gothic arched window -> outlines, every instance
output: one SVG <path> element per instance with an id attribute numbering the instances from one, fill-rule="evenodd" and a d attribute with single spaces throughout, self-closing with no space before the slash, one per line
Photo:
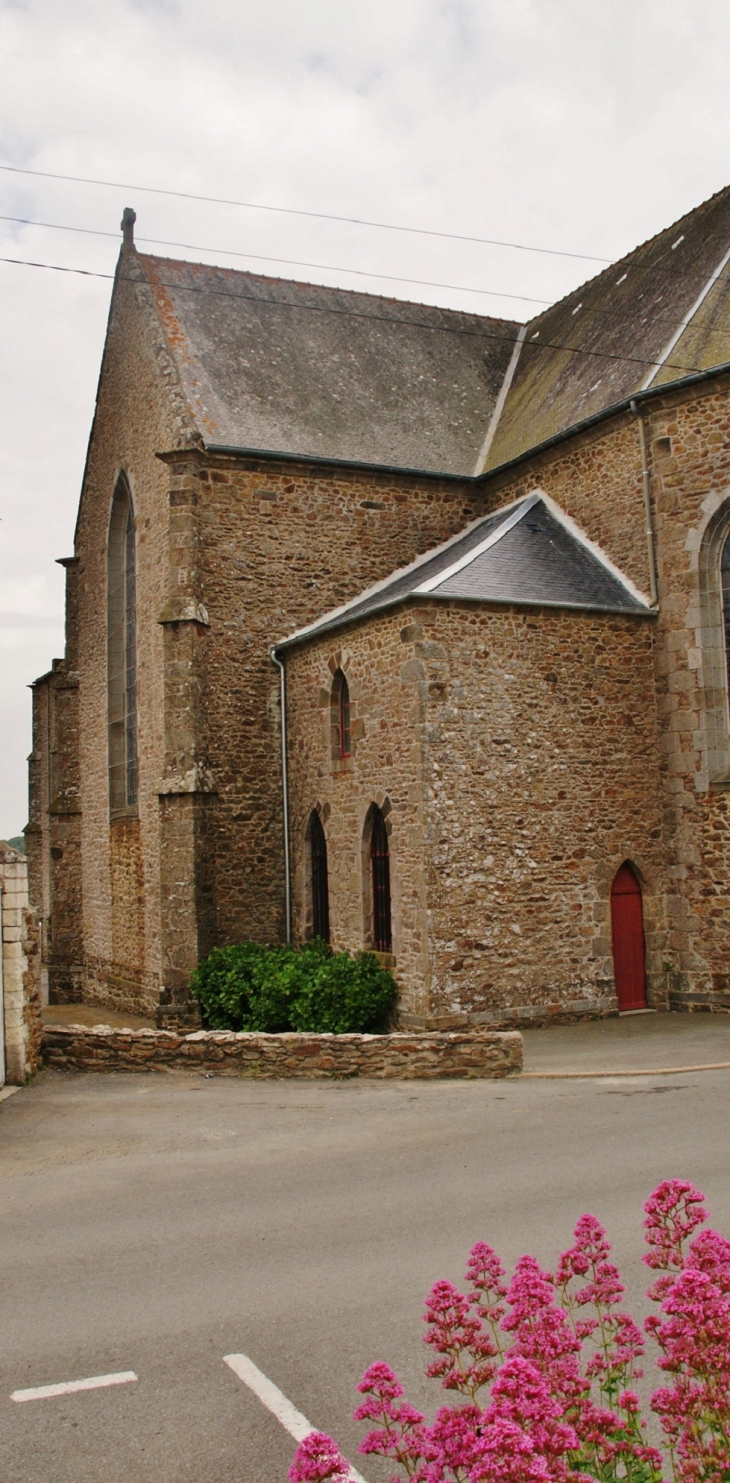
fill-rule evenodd
<path id="1" fill-rule="evenodd" d="M 385 820 L 380 808 L 373 804 L 369 812 L 370 835 L 369 840 L 370 875 L 371 879 L 372 946 L 375 952 L 391 953 L 392 947 L 390 873 L 389 843 Z"/>
<path id="2" fill-rule="evenodd" d="M 711 518 L 703 535 L 699 553 L 699 586 L 702 632 L 702 667 L 705 707 L 705 726 L 707 742 L 707 778 L 710 785 L 727 787 L 730 782 L 730 500 L 726 499 Z"/>
<path id="3" fill-rule="evenodd" d="M 137 759 L 136 638 L 136 554 L 134 514 L 130 492 L 125 479 L 121 476 L 115 489 L 109 528 L 107 563 L 107 678 L 109 789 L 110 813 L 115 814 L 136 808 L 138 791 Z"/>
<path id="4" fill-rule="evenodd" d="M 339 668 L 334 675 L 332 689 L 332 743 L 334 760 L 343 760 L 351 757 L 351 732 L 349 687 L 343 671 Z"/>
<path id="5" fill-rule="evenodd" d="M 725 657 L 726 671 L 728 679 L 728 688 L 730 692 L 730 534 L 725 540 L 722 550 L 720 567 L 721 571 L 721 582 Z"/>
<path id="6" fill-rule="evenodd" d="M 328 943 L 330 939 L 328 881 L 327 845 L 323 827 L 318 811 L 314 809 L 310 817 L 309 833 L 310 837 L 311 872 L 312 930 L 314 938 L 319 938 Z"/>

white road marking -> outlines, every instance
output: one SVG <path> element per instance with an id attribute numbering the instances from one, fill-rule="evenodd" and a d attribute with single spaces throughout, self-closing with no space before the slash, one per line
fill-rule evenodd
<path id="1" fill-rule="evenodd" d="M 72 1381 L 14 1391 L 9 1398 L 16 1402 L 24 1402 L 44 1398 L 55 1397 L 72 1393 L 123 1384 L 138 1380 L 136 1372 L 128 1371 L 92 1377 L 76 1381 Z"/>
<path id="2" fill-rule="evenodd" d="M 288 1399 L 257 1367 L 245 1354 L 231 1354 L 224 1357 L 224 1361 L 236 1375 L 256 1396 L 294 1438 L 299 1443 L 313 1432 L 317 1430 L 292 1404 Z M 362 1476 L 349 1464 L 348 1483 L 366 1483 Z"/>

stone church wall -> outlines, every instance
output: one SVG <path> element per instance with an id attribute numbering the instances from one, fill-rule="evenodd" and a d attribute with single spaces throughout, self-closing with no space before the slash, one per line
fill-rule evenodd
<path id="1" fill-rule="evenodd" d="M 288 653 L 290 787 L 296 933 L 301 940 L 309 932 L 307 823 L 312 807 L 319 810 L 327 837 L 332 944 L 354 950 L 368 945 L 364 891 L 368 866 L 360 844 L 370 801 L 389 807 L 395 969 L 406 1021 L 439 1028 L 463 1018 L 497 1024 L 615 1010 L 610 927 L 610 884 L 616 869 L 628 857 L 643 883 L 650 1000 L 660 1007 L 666 1004 L 664 901 L 658 749 L 652 656 L 654 621 L 561 611 L 434 603 L 381 616 Z M 349 678 L 354 741 L 352 762 L 332 762 L 328 723 L 330 676 L 339 663 Z"/>
<path id="2" fill-rule="evenodd" d="M 720 778 L 709 754 L 709 672 L 713 659 L 710 636 L 702 619 L 705 557 L 716 575 L 721 545 L 707 546 L 719 521 L 723 537 L 730 529 L 730 379 L 681 400 L 668 396 L 648 420 L 658 540 L 661 617 L 658 674 L 665 817 L 671 887 L 669 900 L 671 957 L 673 962 L 672 1002 L 675 1007 L 730 1010 L 730 774 L 727 755 L 728 724 L 727 665 L 720 674 L 722 717 L 726 755 Z M 713 606 L 720 608 L 716 591 Z"/>
<path id="3" fill-rule="evenodd" d="M 730 792 L 713 773 L 708 703 L 710 655 L 703 613 L 703 562 L 714 525 L 730 507 L 730 377 L 722 376 L 663 394 L 641 405 L 646 428 L 659 588 L 659 609 L 654 650 L 661 761 L 663 850 L 668 876 L 668 937 L 665 956 L 674 1007 L 730 1010 Z M 641 480 L 642 472 L 637 418 L 628 412 L 521 463 L 515 470 L 485 478 L 483 487 L 488 506 L 497 508 L 540 484 L 644 591 L 648 593 L 648 569 Z M 720 725 L 727 743 L 728 705 L 725 655 L 720 655 Z M 720 551 L 717 547 L 710 554 L 717 567 Z"/>
<path id="4" fill-rule="evenodd" d="M 79 673 L 76 759 L 69 753 L 67 764 L 81 773 L 81 814 L 77 820 L 83 863 L 78 895 L 82 896 L 83 944 L 80 972 L 57 935 L 60 882 L 50 887 L 49 916 L 53 935 L 50 985 L 52 998 L 83 997 L 84 1001 L 140 1011 L 152 1009 L 160 996 L 160 923 L 158 787 L 162 769 L 162 633 L 157 621 L 167 590 L 167 471 L 155 456 L 157 448 L 170 446 L 181 431 L 174 402 L 154 338 L 155 326 L 137 286 L 123 285 L 116 290 L 76 531 L 79 639 L 65 667 Z M 137 528 L 137 586 L 139 806 L 133 815 L 109 822 L 106 677 L 107 671 L 106 557 L 110 509 L 117 477 L 123 469 L 130 483 Z M 69 878 L 65 851 L 58 864 L 61 881 Z"/>
<path id="5" fill-rule="evenodd" d="M 278 674 L 270 659 L 271 643 L 458 530 L 479 511 L 461 481 L 340 470 L 240 458 L 207 457 L 192 447 L 161 331 L 142 288 L 127 285 L 116 290 L 69 576 L 78 597 L 78 636 L 69 636 L 66 659 L 36 686 L 36 741 L 31 769 L 33 878 L 46 929 L 52 999 L 90 1002 L 142 1012 L 154 1010 L 161 995 L 183 1000 L 196 958 L 216 943 L 240 939 L 277 940 L 283 931 L 284 905 Z M 130 482 L 137 530 L 137 610 L 139 805 L 130 815 L 109 820 L 106 671 L 106 558 L 111 501 L 120 470 Z M 62 752 L 65 795 L 71 796 L 70 778 L 83 778 L 74 794 L 73 845 L 84 865 L 74 873 L 68 818 L 53 824 L 50 774 Z M 73 747 L 58 748 L 58 696 L 61 685 L 74 692 Z M 190 622 L 190 604 L 205 620 Z"/>
<path id="6" fill-rule="evenodd" d="M 25 832 L 30 894 L 39 916 L 44 982 L 52 1002 L 79 1002 L 83 992 L 83 872 L 81 850 L 81 805 L 79 762 L 78 587 L 78 562 L 72 557 L 62 562 L 66 569 L 66 653 L 63 660 L 54 660 L 52 670 L 33 685 L 33 745 L 29 763 L 30 818 Z"/>
<path id="7" fill-rule="evenodd" d="M 661 954 L 665 942 L 658 747 L 652 658 L 653 620 L 554 610 L 433 605 L 412 616 L 414 652 L 426 701 L 428 836 L 433 840 L 428 895 L 434 978 L 441 1006 L 490 1023 L 607 1012 L 616 1008 L 611 942 L 610 887 L 617 868 L 629 859 L 643 886 L 649 1002 L 664 1008 L 667 994 Z"/>
<path id="8" fill-rule="evenodd" d="M 224 942 L 250 937 L 261 941 L 280 940 L 284 932 L 284 888 L 279 675 L 269 656 L 274 641 L 356 595 L 365 587 L 452 535 L 479 512 L 461 482 L 374 473 L 219 458 L 200 469 L 197 498 L 200 535 L 200 595 L 211 623 L 206 633 L 205 698 L 200 735 L 215 787 L 215 822 L 211 825 L 217 940 Z"/>
<path id="9" fill-rule="evenodd" d="M 36 686 L 28 849 L 33 901 L 40 912 L 51 996 L 150 1011 L 163 984 L 182 997 L 198 952 L 215 941 L 281 938 L 284 912 L 278 675 L 268 655 L 272 644 L 454 534 L 473 518 L 541 485 L 645 592 L 648 576 L 638 424 L 629 412 L 477 483 L 205 454 L 194 441 L 162 329 L 144 287 L 129 283 L 116 289 L 68 584 L 67 653 Z M 325 708 L 311 696 L 327 688 L 332 644 L 290 660 L 297 716 L 315 705 L 314 736 L 299 735 L 291 761 L 298 790 L 297 850 L 312 806 L 331 807 L 326 826 L 342 844 L 351 883 L 357 875 L 365 798 L 389 804 L 394 857 L 409 861 L 409 891 L 396 902 L 398 969 L 414 1015 L 498 1013 L 466 943 L 486 941 L 462 924 L 448 930 L 451 823 L 435 796 L 435 756 L 452 769 L 458 816 L 472 825 L 465 789 L 481 745 L 464 695 L 471 694 L 484 727 L 492 716 L 488 664 L 520 675 L 526 728 L 530 704 L 544 720 L 541 745 L 563 749 L 565 766 L 584 786 L 554 801 L 546 783 L 539 810 L 564 826 L 575 851 L 593 813 L 595 841 L 558 889 L 560 934 L 582 924 L 569 955 L 554 963 L 545 945 L 551 935 L 546 834 L 530 836 L 522 801 L 532 787 L 528 745 L 499 772 L 496 742 L 484 776 L 501 785 L 498 832 L 515 836 L 512 863 L 488 849 L 504 866 L 503 894 L 474 879 L 472 901 L 493 924 L 502 978 L 515 1016 L 546 1002 L 603 1004 L 611 999 L 606 953 L 606 881 L 623 838 L 645 886 L 652 988 L 658 1003 L 668 982 L 673 1004 L 730 1009 L 727 921 L 730 917 L 730 791 L 717 774 L 708 718 L 707 548 L 730 506 L 730 421 L 726 383 L 718 378 L 645 403 L 660 590 L 660 613 L 655 624 L 560 615 L 509 618 L 475 638 L 475 620 L 441 616 L 448 632 L 400 640 L 401 619 L 382 620 L 379 631 L 352 630 L 346 645 L 363 726 L 349 792 L 319 756 Z M 106 550 L 111 499 L 120 469 L 129 477 L 137 525 L 139 807 L 109 822 L 106 669 Z M 524 827 L 547 893 L 534 903 L 534 957 L 521 942 L 525 971 L 509 958 L 502 932 Z M 594 782 L 609 763 L 601 725 L 589 725 L 580 672 L 607 714 L 634 718 L 608 733 L 626 771 L 625 796 L 634 800 L 634 835 Z M 362 941 L 362 888 L 333 902 L 334 930 L 348 947 Z M 661 804 L 647 781 L 650 744 L 660 759 Z M 371 740 L 398 715 L 392 748 Z M 536 690 L 536 673 L 558 675 L 557 690 Z M 298 929 L 306 932 L 306 904 L 299 879 Z M 482 645 L 485 669 L 468 658 L 471 641 Z M 605 658 L 595 661 L 601 645 L 590 624 L 604 624 Z M 721 719 L 728 730 L 726 680 L 721 674 Z M 478 876 L 481 845 L 473 842 L 470 870 Z M 554 698 L 565 683 L 568 707 Z"/>
<path id="10" fill-rule="evenodd" d="M 394 970 L 401 990 L 401 1010 L 425 1023 L 430 1003 L 431 975 L 427 893 L 427 841 L 423 746 L 423 701 L 417 681 L 420 664 L 414 661 L 413 645 L 401 638 L 407 615 L 370 622 L 287 654 L 288 740 L 295 938 L 300 941 L 312 936 L 309 822 L 313 808 L 319 812 L 327 840 L 331 939 L 334 948 L 354 952 L 369 946 L 368 857 L 364 830 L 372 802 L 384 812 L 389 841 Z M 339 667 L 347 677 L 351 705 L 352 757 L 342 760 L 333 749 L 331 710 L 332 678 Z"/>

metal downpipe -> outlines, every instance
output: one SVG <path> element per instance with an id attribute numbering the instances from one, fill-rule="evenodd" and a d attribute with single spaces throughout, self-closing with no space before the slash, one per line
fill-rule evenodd
<path id="1" fill-rule="evenodd" d="M 282 759 L 282 785 L 285 871 L 286 923 L 286 942 L 291 944 L 292 936 L 291 862 L 290 858 L 289 827 L 288 753 L 287 736 L 286 680 L 284 663 L 277 657 L 276 651 L 273 647 L 270 652 L 271 659 L 280 671 L 281 741 Z"/>
<path id="2" fill-rule="evenodd" d="M 655 608 L 658 604 L 658 584 L 651 500 L 651 483 L 645 425 L 643 417 L 636 400 L 631 399 L 630 409 L 638 421 L 639 436 L 642 462 L 642 473 L 645 514 L 645 528 L 647 548 L 651 606 Z"/>

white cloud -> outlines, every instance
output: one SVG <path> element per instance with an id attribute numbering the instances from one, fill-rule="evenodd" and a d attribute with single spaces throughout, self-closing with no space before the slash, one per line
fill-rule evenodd
<path id="1" fill-rule="evenodd" d="M 0 0 L 0 132 L 6 164 L 278 204 L 617 257 L 726 183 L 730 104 L 726 78 L 730 15 L 725 0 L 615 0 L 599 6 L 571 0 L 351 0 L 153 0 Z M 69 554 L 107 311 L 109 282 L 0 263 L 3 340 L 0 370 L 0 589 L 16 594 L 10 603 L 0 597 L 1 675 L 3 763 L 0 786 L 0 836 L 25 823 L 24 772 L 29 743 L 27 685 L 60 652 L 63 575 L 53 558 Z M 103 188 L 0 174 L 0 213 L 112 232 L 110 239 L 0 223 L 0 254 L 112 273 L 122 206 L 136 206 L 138 234 L 210 247 L 187 255 L 213 259 L 225 249 L 319 262 L 554 299 L 592 274 L 589 263 Z M 349 276 L 268 266 L 266 270 L 520 317 L 520 302 Z M 52 634 L 12 618 L 25 601 L 31 616 L 55 615 Z"/>

